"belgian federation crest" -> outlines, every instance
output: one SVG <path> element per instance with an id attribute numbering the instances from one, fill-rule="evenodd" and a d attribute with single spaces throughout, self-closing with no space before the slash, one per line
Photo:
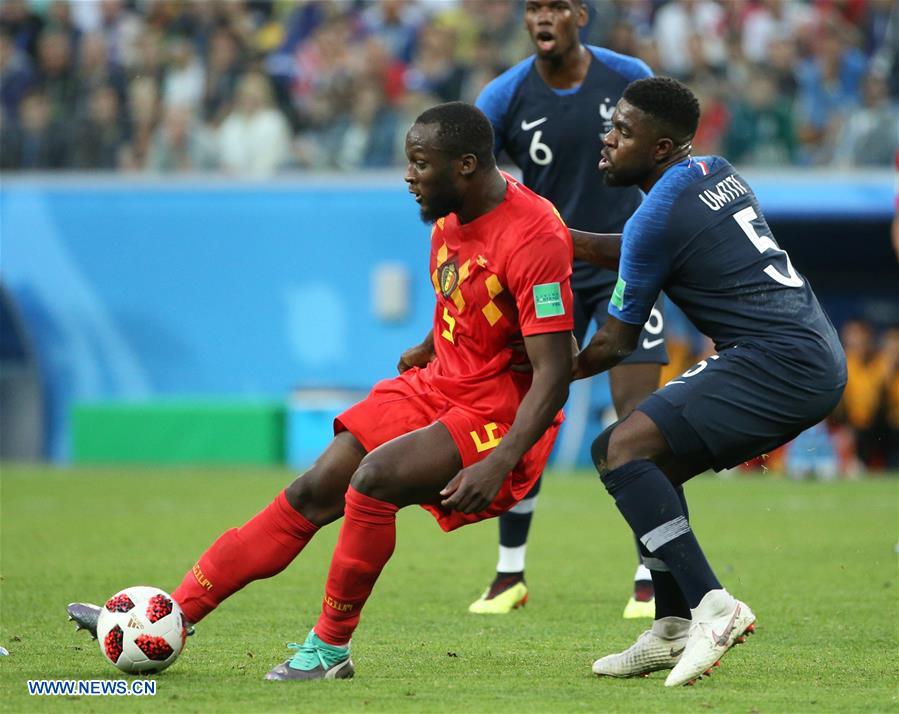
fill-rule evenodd
<path id="1" fill-rule="evenodd" d="M 441 268 L 439 275 L 439 283 L 441 292 L 444 298 L 448 298 L 455 290 L 458 286 L 459 280 L 458 270 L 454 261 L 446 262 Z"/>

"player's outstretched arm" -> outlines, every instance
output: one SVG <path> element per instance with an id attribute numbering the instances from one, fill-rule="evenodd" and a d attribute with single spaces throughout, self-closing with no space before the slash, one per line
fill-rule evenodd
<path id="1" fill-rule="evenodd" d="M 607 370 L 614 366 L 633 352 L 637 345 L 642 325 L 632 325 L 621 321 L 609 314 L 602 328 L 596 332 L 588 345 L 578 354 L 574 364 L 573 375 L 574 380 L 589 377 Z"/>
<path id="2" fill-rule="evenodd" d="M 566 401 L 572 367 L 571 332 L 566 331 L 525 336 L 525 347 L 534 372 L 531 387 L 520 404 L 514 422 L 498 446 L 483 460 L 459 472 L 441 492 L 443 507 L 467 513 L 475 513 L 486 509 L 495 498 L 506 474 L 510 472 L 526 452 L 542 436 Z"/>
<path id="3" fill-rule="evenodd" d="M 574 257 L 600 267 L 618 271 L 621 245 L 621 234 L 606 234 L 592 233 L 573 229 L 569 229 L 574 245 Z"/>
<path id="4" fill-rule="evenodd" d="M 413 367 L 425 367 L 433 359 L 435 355 L 433 339 L 433 330 L 431 330 L 421 343 L 405 350 L 401 355 L 397 367 L 398 372 L 402 373 Z"/>

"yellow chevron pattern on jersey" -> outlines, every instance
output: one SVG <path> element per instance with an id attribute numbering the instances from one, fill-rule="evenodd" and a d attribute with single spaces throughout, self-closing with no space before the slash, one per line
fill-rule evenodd
<path id="1" fill-rule="evenodd" d="M 487 288 L 490 300 L 481 310 L 491 327 L 495 325 L 503 315 L 503 313 L 493 300 L 496 296 L 503 292 L 504 288 L 496 275 L 491 273 L 485 280 L 485 284 Z"/>

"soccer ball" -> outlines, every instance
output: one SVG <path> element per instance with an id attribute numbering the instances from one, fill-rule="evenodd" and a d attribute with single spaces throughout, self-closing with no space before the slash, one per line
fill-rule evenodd
<path id="1" fill-rule="evenodd" d="M 162 671 L 173 663 L 181 653 L 187 635 L 182 610 L 169 594 L 155 587 L 137 586 L 122 590 L 111 597 L 101 609 L 97 625 L 97 637 L 102 654 L 120 670 L 130 673 L 152 673 Z"/>

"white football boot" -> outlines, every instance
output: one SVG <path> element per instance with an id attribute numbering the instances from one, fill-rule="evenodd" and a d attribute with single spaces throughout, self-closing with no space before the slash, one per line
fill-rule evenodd
<path id="1" fill-rule="evenodd" d="M 670 687 L 692 684 L 703 675 L 710 676 L 713 667 L 718 665 L 720 659 L 733 645 L 742 643 L 754 630 L 755 616 L 746 604 L 734 598 L 724 588 L 707 592 L 696 608 L 691 610 L 692 620 L 684 651 L 679 661 L 666 679 L 665 686 Z"/>
<path id="2" fill-rule="evenodd" d="M 622 652 L 605 656 L 593 663 L 592 671 L 599 676 L 622 677 L 647 676 L 650 672 L 673 668 L 679 660 L 684 650 L 691 621 L 682 618 L 671 616 L 654 621 L 651 629 L 643 632 L 632 646 Z"/>

